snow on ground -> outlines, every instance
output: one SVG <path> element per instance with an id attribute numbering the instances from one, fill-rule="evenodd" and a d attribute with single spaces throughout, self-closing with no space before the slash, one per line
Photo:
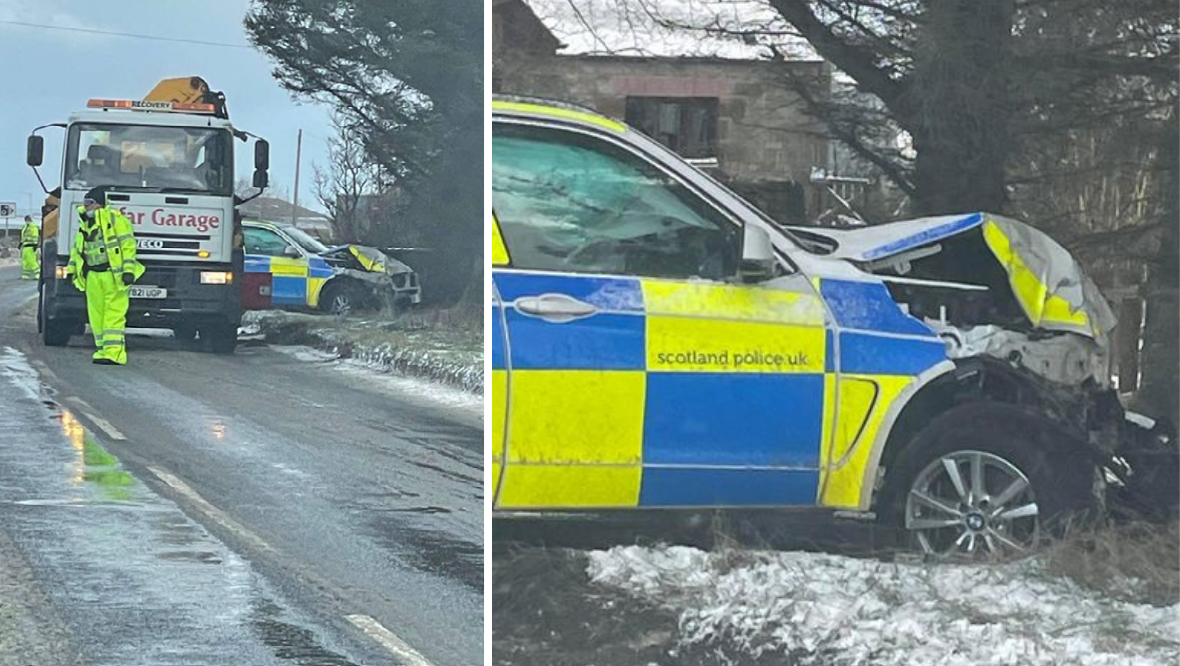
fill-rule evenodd
<path id="1" fill-rule="evenodd" d="M 292 346 L 268 345 L 271 349 L 291 356 L 301 361 L 315 363 L 323 363 L 335 361 L 339 359 L 338 355 L 334 353 L 306 346 L 298 345 Z"/>
<path id="2" fill-rule="evenodd" d="M 679 614 L 679 647 L 719 645 L 734 646 L 754 659 L 780 653 L 789 663 L 852 666 L 926 665 L 951 666 L 1013 665 L 1161 666 L 1180 663 L 1180 606 L 1156 607 L 1114 601 L 1065 579 L 1044 574 L 1036 560 L 1000 565 L 902 564 L 824 554 L 793 552 L 705 552 L 694 548 L 625 546 L 589 553 L 588 573 L 593 583 L 613 587 Z"/>
<path id="3" fill-rule="evenodd" d="M 364 381 L 368 385 L 397 395 L 403 398 L 410 398 L 432 406 L 440 406 L 455 409 L 482 421 L 483 413 L 483 395 L 428 380 L 391 374 L 386 367 L 376 362 L 368 362 L 358 359 L 341 359 L 333 353 L 302 345 L 269 345 L 271 349 L 304 362 L 329 364 L 333 369 Z"/>
<path id="4" fill-rule="evenodd" d="M 238 339 L 264 340 L 272 344 L 299 346 L 307 345 L 372 368 L 408 377 L 427 379 L 480 394 L 483 389 L 483 348 L 482 331 L 428 322 L 429 316 L 410 316 L 403 319 L 365 318 L 342 318 L 276 311 L 247 312 Z"/>

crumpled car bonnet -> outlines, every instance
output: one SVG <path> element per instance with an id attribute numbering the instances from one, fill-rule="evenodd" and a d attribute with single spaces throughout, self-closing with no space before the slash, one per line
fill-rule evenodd
<path id="1" fill-rule="evenodd" d="M 877 262 L 901 255 L 951 237 L 979 230 L 988 249 L 1005 272 L 1013 294 L 1025 315 L 1036 329 L 1077 333 L 1096 339 L 1105 337 L 1118 322 L 1112 310 L 1094 283 L 1085 275 L 1076 259 L 1063 247 L 1043 232 L 1016 220 L 988 213 L 922 218 L 850 230 L 822 231 L 837 241 L 839 246 L 829 255 L 859 263 Z M 970 276 L 964 275 L 963 282 L 970 282 Z"/>

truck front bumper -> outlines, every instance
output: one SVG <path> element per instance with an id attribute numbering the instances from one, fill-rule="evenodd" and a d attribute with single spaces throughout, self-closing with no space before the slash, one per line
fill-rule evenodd
<path id="1" fill-rule="evenodd" d="M 241 316 L 240 291 L 241 271 L 234 271 L 234 282 L 227 285 L 200 284 L 201 270 L 229 270 L 229 266 L 203 266 L 199 269 L 149 266 L 142 277 L 135 284 L 139 287 L 159 287 L 167 290 L 165 298 L 131 298 L 127 319 L 127 327 L 168 328 L 180 325 L 199 326 L 203 324 L 240 323 Z M 78 291 L 69 279 L 48 279 L 44 284 L 43 308 L 48 319 L 85 322 L 87 317 L 85 294 Z"/>

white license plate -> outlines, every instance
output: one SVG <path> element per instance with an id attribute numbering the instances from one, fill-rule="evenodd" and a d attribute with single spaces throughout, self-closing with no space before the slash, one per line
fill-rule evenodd
<path id="1" fill-rule="evenodd" d="M 129 293 L 130 298 L 155 299 L 163 299 L 167 297 L 167 289 L 154 286 L 131 286 Z"/>

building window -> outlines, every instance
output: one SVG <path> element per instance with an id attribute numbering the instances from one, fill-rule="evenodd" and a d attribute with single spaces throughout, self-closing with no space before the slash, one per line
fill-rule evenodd
<path id="1" fill-rule="evenodd" d="M 718 156 L 716 151 L 719 100 L 715 98 L 626 97 L 625 119 L 630 124 L 685 158 L 708 158 Z"/>

